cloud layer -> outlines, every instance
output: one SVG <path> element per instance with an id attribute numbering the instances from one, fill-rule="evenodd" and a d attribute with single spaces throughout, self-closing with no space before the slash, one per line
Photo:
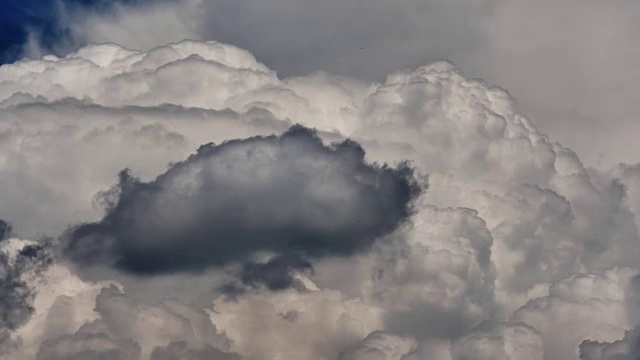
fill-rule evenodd
<path id="1" fill-rule="evenodd" d="M 184 41 L 140 52 L 112 44 L 88 46 L 63 58 L 52 56 L 0 66 L 0 213 L 2 232 L 4 318 L 2 350 L 6 359 L 222 359 L 269 360 L 292 359 L 560 359 L 634 357 L 638 320 L 639 220 L 638 166 L 624 164 L 608 171 L 585 167 L 576 154 L 538 131 L 533 121 L 520 114 L 508 92 L 465 77 L 453 64 L 443 61 L 389 74 L 381 84 L 321 73 L 282 79 L 244 50 L 223 43 Z"/>

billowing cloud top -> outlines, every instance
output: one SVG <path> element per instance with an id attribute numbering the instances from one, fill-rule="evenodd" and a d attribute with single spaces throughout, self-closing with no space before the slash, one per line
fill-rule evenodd
<path id="1" fill-rule="evenodd" d="M 321 73 L 282 79 L 243 49 L 217 42 L 186 41 L 143 51 L 128 50 L 114 44 L 88 46 L 67 56 L 25 60 L 0 67 L 0 256 L 2 288 L 2 356 L 8 359 L 231 359 L 260 360 L 303 359 L 437 359 L 587 359 L 634 358 L 638 339 L 640 247 L 637 225 L 640 213 L 638 165 L 622 165 L 606 171 L 585 167 L 576 154 L 540 133 L 529 119 L 519 114 L 508 92 L 465 77 L 448 61 L 390 74 L 381 84 Z"/>

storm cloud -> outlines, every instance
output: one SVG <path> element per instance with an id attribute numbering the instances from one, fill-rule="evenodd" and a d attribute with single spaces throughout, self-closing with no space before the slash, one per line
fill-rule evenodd
<path id="1" fill-rule="evenodd" d="M 326 146 L 313 130 L 296 125 L 280 136 L 256 137 L 243 140 L 232 140 L 219 145 L 210 144 L 200 147 L 196 153 L 147 184 L 138 180 L 125 171 L 120 174 L 117 199 L 108 213 L 100 222 L 80 226 L 72 232 L 66 252 L 73 260 L 86 264 L 100 262 L 137 273 L 149 273 L 188 270 L 201 270 L 209 266 L 222 265 L 247 259 L 256 252 L 281 253 L 296 253 L 313 257 L 336 255 L 349 255 L 368 248 L 375 240 L 390 233 L 412 214 L 412 202 L 421 191 L 410 167 L 404 163 L 395 168 L 366 162 L 364 149 L 350 140 Z"/>
<path id="2" fill-rule="evenodd" d="M 272 290 L 281 290 L 296 285 L 294 277 L 296 272 L 313 271 L 312 263 L 299 256 L 293 255 L 281 255 L 272 258 L 263 263 L 249 262 L 243 265 L 241 276 L 241 280 L 244 285 L 255 286 L 263 285 Z"/>

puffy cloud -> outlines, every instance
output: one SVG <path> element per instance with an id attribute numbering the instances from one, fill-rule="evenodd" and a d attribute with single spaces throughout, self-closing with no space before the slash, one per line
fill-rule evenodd
<path id="1" fill-rule="evenodd" d="M 206 144 L 185 161 L 177 164 L 153 181 L 145 183 L 133 178 L 126 172 L 121 173 L 117 199 L 101 222 L 81 226 L 74 230 L 65 251 L 73 260 L 85 264 L 104 262 L 125 270 L 142 273 L 193 270 L 245 260 L 255 252 L 296 253 L 316 257 L 330 255 L 348 255 L 367 248 L 376 239 L 393 231 L 411 215 L 411 202 L 420 191 L 408 167 L 392 168 L 364 163 L 363 149 L 349 140 L 326 147 L 313 131 L 302 127 L 293 127 L 281 136 L 259 137 L 226 142 L 220 145 Z"/>
<path id="2" fill-rule="evenodd" d="M 259 263 L 251 262 L 244 264 L 241 276 L 241 280 L 243 284 L 253 286 L 263 285 L 272 290 L 282 290 L 297 284 L 296 280 L 294 277 L 296 271 L 305 271 L 313 270 L 311 263 L 299 256 L 293 255 L 281 255 L 274 257 L 263 263 Z"/>
<path id="3" fill-rule="evenodd" d="M 612 4 L 594 0 L 571 0 L 561 7 L 554 0 L 480 1 L 444 0 L 398 1 L 372 0 L 364 7 L 357 0 L 329 1 L 319 5 L 312 1 L 270 0 L 214 1 L 189 0 L 129 1 L 124 6 L 121 0 L 107 2 L 115 6 L 99 6 L 93 11 L 67 11 L 52 15 L 65 31 L 47 33 L 72 35 L 56 45 L 59 55 L 89 43 L 112 42 L 131 48 L 146 50 L 186 38 L 198 40 L 218 39 L 247 48 L 283 76 L 299 75 L 321 70 L 378 81 L 391 71 L 416 66 L 440 59 L 449 59 L 462 68 L 470 77 L 486 79 L 510 90 L 519 101 L 521 111 L 535 118 L 537 126 L 579 153 L 588 164 L 627 162 L 636 162 L 639 152 L 632 135 L 637 131 L 634 87 L 639 75 L 635 65 L 640 49 L 634 42 L 638 30 L 638 3 L 632 0 L 620 0 Z M 30 55 L 38 56 L 43 52 L 36 46 Z"/>
<path id="4" fill-rule="evenodd" d="M 492 238 L 484 222 L 474 211 L 466 209 L 448 209 L 426 208 L 415 216 L 413 228 L 409 233 L 404 244 L 383 250 L 383 260 L 378 262 L 373 283 L 372 298 L 380 302 L 382 307 L 387 310 L 386 321 L 387 328 L 398 333 L 409 333 L 419 338 L 442 337 L 454 338 L 463 334 L 478 323 L 492 317 L 494 303 L 493 296 L 495 273 L 490 257 Z"/>
<path id="5" fill-rule="evenodd" d="M 117 173 L 126 167 L 135 169 L 135 174 L 143 179 L 151 178 L 167 169 L 167 163 L 181 161 L 201 144 L 213 141 L 221 141 L 228 137 L 243 137 L 249 135 L 268 134 L 274 131 L 284 131 L 290 124 L 280 124 L 268 112 L 252 111 L 246 113 L 197 111 L 182 108 L 134 109 L 117 109 L 75 104 L 62 104 L 50 105 L 59 110 L 54 114 L 48 113 L 49 105 L 33 104 L 2 112 L 3 146 L 2 184 L 4 201 L 0 206 L 2 215 L 14 225 L 14 231 L 18 234 L 35 238 L 41 233 L 52 235 L 58 234 L 70 224 L 79 221 L 93 221 L 100 217 L 102 211 L 94 206 L 93 200 L 96 194 L 109 188 L 117 178 Z M 202 133 L 215 128 L 208 137 Z M 45 149 L 57 148 L 55 154 Z M 164 116 L 173 111 L 173 116 Z"/>
<path id="6" fill-rule="evenodd" d="M 406 338 L 377 331 L 370 334 L 353 348 L 341 353 L 338 360 L 363 360 L 367 359 L 376 360 L 402 360 L 404 355 L 408 354 L 417 349 L 417 343 L 414 339 Z"/>
<path id="7" fill-rule="evenodd" d="M 382 325 L 381 310 L 358 299 L 348 298 L 338 291 L 318 289 L 310 280 L 301 275 L 295 275 L 302 287 L 278 292 L 250 289 L 236 298 L 221 296 L 214 303 L 203 306 L 189 305 L 174 299 L 166 298 L 148 302 L 128 295 L 118 283 L 110 281 L 96 282 L 83 282 L 64 265 L 56 263 L 26 285 L 38 290 L 30 302 L 33 307 L 33 314 L 24 325 L 12 333 L 14 342 L 12 347 L 7 347 L 6 359 L 154 359 L 221 359 L 230 360 L 253 359 L 285 359 L 292 356 L 308 359 L 331 359 Z"/>
<path id="8" fill-rule="evenodd" d="M 586 360 L 632 360 L 637 358 L 640 353 L 638 328 L 634 328 L 633 330 L 628 331 L 622 339 L 611 343 L 585 340 L 580 346 L 580 358 Z"/>
<path id="9" fill-rule="evenodd" d="M 364 9 L 356 0 L 326 2 L 319 6 L 312 1 L 268 0 L 217 1 L 178 0 L 134 2 L 130 5 L 117 5 L 92 11 L 66 11 L 56 17 L 71 38 L 58 44 L 57 49 L 62 54 L 91 42 L 115 42 L 130 48 L 146 50 L 186 38 L 200 40 L 218 39 L 249 49 L 272 68 L 285 76 L 304 74 L 320 70 L 378 80 L 392 71 L 441 59 L 450 59 L 472 77 L 484 78 L 509 89 L 519 101 L 521 110 L 536 118 L 538 126 L 578 152 L 590 164 L 598 163 L 635 162 L 639 154 L 631 135 L 638 129 L 633 116 L 637 111 L 633 89 L 639 74 L 635 65 L 640 49 L 634 41 L 638 28 L 637 2 L 630 0 L 621 0 L 611 4 L 595 0 L 568 0 L 565 6 L 557 6 L 553 0 L 522 0 L 510 2 L 487 0 L 473 2 L 454 0 L 392 1 L 380 0 L 370 1 Z M 594 31 L 593 23 L 598 23 L 600 31 Z M 36 48 L 32 55 L 36 56 L 42 52 Z"/>
<path id="10" fill-rule="evenodd" d="M 32 302 L 35 295 L 35 289 L 29 285 L 29 281 L 33 281 L 41 272 L 45 271 L 52 261 L 50 249 L 46 245 L 35 242 L 23 242 L 17 239 L 4 239 L 0 243 L 0 355 L 5 355 L 19 346 L 19 340 L 11 338 L 11 333 L 25 324 L 31 317 L 35 310 Z"/>
<path id="11" fill-rule="evenodd" d="M 540 335 L 536 330 L 523 323 L 517 323 L 513 324 L 506 324 L 499 326 L 495 331 L 481 331 L 467 335 L 455 341 L 451 348 L 451 355 L 454 360 L 461 360 L 470 359 L 479 360 L 483 359 L 526 360 L 543 360 L 545 356 Z"/>
<path id="12" fill-rule="evenodd" d="M 205 311 L 184 304 L 176 301 L 167 300 L 160 304 L 148 304 L 128 297 L 114 285 L 107 288 L 103 288 L 95 300 L 95 308 L 101 319 L 89 326 L 98 328 L 111 336 L 126 339 L 134 339 L 142 349 L 142 355 L 146 358 L 157 347 L 162 347 L 173 342 L 184 342 L 183 351 L 205 351 L 211 347 L 225 350 L 229 349 L 229 340 L 223 335 L 219 334 L 216 328 L 209 319 Z M 150 328 L 155 330 L 149 332 Z"/>
<path id="13" fill-rule="evenodd" d="M 188 305 L 173 299 L 166 299 L 158 303 L 149 303 L 127 296 L 117 282 L 84 282 L 62 264 L 57 263 L 39 271 L 32 269 L 25 273 L 24 289 L 31 291 L 22 302 L 25 315 L 15 326 L 4 328 L 13 330 L 10 340 L 3 348 L 7 359 L 148 359 L 153 356 L 171 360 L 171 356 L 201 358 L 210 354 L 226 359 L 241 359 L 239 355 L 230 352 L 231 341 L 212 323 L 205 309 Z M 14 239 L 12 248 L 17 260 L 32 244 Z M 22 294 L 14 289 L 13 294 Z"/>
<path id="14" fill-rule="evenodd" d="M 175 341 L 164 347 L 160 348 L 160 347 L 155 348 L 150 357 L 151 360 L 177 360 L 181 359 L 190 360 L 240 360 L 241 358 L 239 355 L 231 353 L 226 353 L 218 349 L 208 346 L 204 349 L 200 350 L 187 349 L 185 341 Z"/>
<path id="15" fill-rule="evenodd" d="M 290 116 L 313 123 L 323 121 L 330 124 L 329 117 L 340 112 L 339 108 L 326 114 L 309 108 L 302 97 L 276 97 L 282 104 L 247 96 L 261 86 L 266 96 L 291 93 L 274 75 L 247 52 L 225 44 L 185 42 L 153 50 L 150 54 L 125 50 L 115 45 L 92 46 L 62 59 L 50 58 L 46 60 L 5 65 L 0 68 L 2 87 L 3 112 L 0 118 L 2 137 L 2 186 L 3 190 L 2 216 L 13 223 L 17 232 L 32 239 L 42 234 L 55 235 L 77 220 L 95 221 L 101 213 L 91 206 L 93 195 L 111 185 L 120 169 L 130 168 L 143 179 L 153 178 L 165 170 L 168 163 L 183 160 L 202 144 L 252 136 L 279 133 L 291 126 Z M 202 82 L 203 88 L 185 84 L 180 96 L 170 93 L 159 96 L 163 89 L 171 89 L 178 82 L 188 79 Z M 230 91 L 229 82 L 230 76 L 239 87 L 237 92 Z M 167 64 L 176 70 L 167 75 L 160 74 Z M 245 95 L 245 101 L 231 101 L 235 93 Z M 247 76 L 264 79 L 256 82 L 241 80 Z M 183 70 L 195 64 L 200 68 L 181 74 Z M 130 91 L 141 92 L 138 99 Z M 335 99 L 344 95 L 336 91 Z M 137 91 L 130 85 L 140 85 Z M 200 59 L 193 63 L 189 57 Z M 232 102 L 238 103 L 232 111 Z M 143 85 L 148 78 L 152 83 Z M 161 82 L 172 86 L 159 86 Z M 55 153 L 45 149 L 58 149 Z"/>
<path id="16" fill-rule="evenodd" d="M 284 360 L 290 358 L 319 359 L 336 359 L 341 352 L 382 326 L 382 310 L 356 298 L 349 298 L 338 291 L 318 288 L 304 276 L 298 275 L 299 279 L 307 290 L 301 291 L 291 289 L 278 292 L 268 292 L 250 291 L 237 298 L 221 297 L 214 302 L 213 310 L 210 314 L 212 321 L 220 327 L 233 342 L 232 349 L 248 359 Z"/>
<path id="17" fill-rule="evenodd" d="M 31 276 L 26 285 L 34 293 L 28 304 L 34 309 L 31 316 L 25 324 L 12 333 L 14 340 L 20 343 L 6 358 L 11 359 L 22 359 L 26 358 L 35 359 L 41 347 L 51 349 L 51 356 L 75 356 L 74 352 L 91 351 L 101 352 L 106 351 L 120 351 L 118 343 L 132 349 L 129 341 L 120 341 L 91 328 L 83 326 L 98 319 L 99 315 L 94 310 L 96 297 L 104 286 L 110 286 L 114 282 L 102 282 L 96 283 L 84 282 L 80 279 L 66 267 L 58 263 L 54 263 L 37 277 Z M 83 338 L 91 338 L 92 344 L 83 344 Z M 65 343 L 74 345 L 70 346 L 67 352 Z M 43 350 L 42 356 L 50 352 Z M 78 336 L 72 336 L 78 331 Z"/>
<path id="18" fill-rule="evenodd" d="M 96 266 L 115 262 L 120 268 L 74 267 L 57 258 L 43 277 L 34 277 L 9 295 L 25 300 L 27 312 L 7 334 L 7 350 L 14 359 L 31 359 L 37 356 L 151 358 L 335 359 L 339 356 L 449 360 L 453 358 L 522 358 L 577 359 L 579 345 L 587 339 L 581 353 L 597 353 L 620 338 L 638 323 L 634 278 L 639 265 L 635 166 L 622 166 L 609 172 L 584 167 L 578 155 L 547 138 L 518 110 L 508 92 L 465 77 L 451 63 L 441 62 L 390 74 L 381 84 L 324 74 L 282 79 L 244 50 L 223 43 L 186 41 L 141 52 L 114 45 L 91 45 L 64 58 L 50 57 L 0 66 L 0 217 L 11 221 L 18 235 L 60 234 L 68 226 L 86 222 L 70 232 L 69 254 Z M 144 271 L 191 270 L 183 273 L 139 277 L 118 269 Z M 414 200 L 414 182 L 428 182 L 430 190 Z M 118 184 L 112 186 L 117 173 L 126 167 Z M 403 163 L 407 159 L 418 181 Z"/>
<path id="19" fill-rule="evenodd" d="M 596 341 L 612 341 L 621 337 L 626 330 L 634 326 L 629 311 L 629 300 L 633 291 L 632 282 L 638 271 L 627 268 L 617 268 L 598 274 L 585 274 L 575 275 L 554 284 L 550 287 L 548 296 L 543 297 L 532 300 L 514 313 L 511 321 L 518 322 L 524 322 L 538 331 L 542 338 L 545 357 L 554 358 L 577 358 L 579 346 L 583 340 L 588 339 Z"/>
<path id="20" fill-rule="evenodd" d="M 362 126 L 357 133 L 360 137 L 369 138 L 373 141 L 386 143 L 382 151 L 396 148 L 399 153 L 391 154 L 413 158 L 431 172 L 444 172 L 453 171 L 457 174 L 503 182 L 525 182 L 535 184 L 545 184 L 553 174 L 555 155 L 554 147 L 547 137 L 539 133 L 527 118 L 516 113 L 509 95 L 503 90 L 496 88 L 488 88 L 483 82 L 466 79 L 451 63 L 442 61 L 415 69 L 391 73 L 384 83 L 376 87 L 363 103 Z"/>

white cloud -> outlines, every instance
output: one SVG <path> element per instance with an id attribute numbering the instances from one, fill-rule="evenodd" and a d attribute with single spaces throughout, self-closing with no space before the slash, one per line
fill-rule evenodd
<path id="1" fill-rule="evenodd" d="M 613 342 L 638 323 L 629 313 L 629 301 L 636 301 L 627 285 L 639 268 L 637 171 L 631 165 L 609 172 L 586 169 L 575 153 L 553 142 L 518 112 L 508 92 L 465 77 L 450 63 L 441 62 L 391 74 L 380 84 L 320 73 L 282 79 L 246 51 L 223 43 L 184 41 L 143 52 L 124 49 L 115 44 L 88 46 L 66 57 L 24 61 L 0 67 L 0 216 L 11 222 L 20 237 L 58 236 L 67 226 L 100 219 L 102 209 L 92 206 L 96 193 L 110 189 L 124 167 L 147 182 L 166 171 L 168 164 L 186 159 L 202 144 L 284 132 L 293 122 L 317 128 L 325 143 L 350 137 L 364 147 L 367 160 L 394 164 L 407 159 L 421 176 L 428 176 L 429 190 L 418 202 L 413 220 L 377 241 L 374 249 L 354 257 L 335 257 L 312 263 L 316 271 L 307 278 L 294 274 L 307 288 L 273 292 L 257 287 L 226 297 L 215 286 L 238 270 L 231 267 L 210 273 L 141 278 L 105 269 L 93 272 L 66 264 L 61 257 L 29 286 L 37 290 L 32 317 L 12 333 L 14 358 L 34 358 L 40 349 L 65 357 L 111 353 L 146 358 L 221 356 L 254 359 L 331 359 L 371 352 L 382 359 L 416 359 L 432 352 L 438 360 L 477 358 L 525 359 L 529 353 L 551 359 L 576 359 L 582 340 Z M 174 293 L 192 283 L 206 295 Z"/>
<path id="2" fill-rule="evenodd" d="M 556 359 L 577 358 L 579 345 L 584 340 L 588 339 L 596 341 L 612 341 L 620 338 L 626 330 L 634 326 L 629 315 L 629 294 L 633 277 L 637 275 L 637 271 L 626 268 L 617 268 L 598 274 L 584 274 L 576 275 L 558 282 L 551 286 L 548 296 L 532 300 L 513 314 L 512 321 L 525 323 L 537 330 L 542 336 L 545 357 Z"/>
<path id="3" fill-rule="evenodd" d="M 632 0 L 605 2 L 594 0 L 569 0 L 560 5 L 554 0 L 480 1 L 443 0 L 401 1 L 375 0 L 363 4 L 355 0 L 325 2 L 278 0 L 260 1 L 250 0 L 232 1 L 172 0 L 129 5 L 114 5 L 100 11 L 80 11 L 74 8 L 62 9 L 59 18 L 70 36 L 56 45 L 57 52 L 64 53 L 89 43 L 115 42 L 129 48 L 146 50 L 182 39 L 226 41 L 248 49 L 284 76 L 304 74 L 320 70 L 378 80 L 390 72 L 441 59 L 451 60 L 472 77 L 479 77 L 509 89 L 519 100 L 522 111 L 537 118 L 539 127 L 579 153 L 588 164 L 614 164 L 621 161 L 634 163 L 640 154 L 632 134 L 637 131 L 635 85 L 640 77 L 636 64 L 640 49 L 634 42 L 639 32 L 638 4 Z M 33 56 L 43 53 L 32 41 L 24 47 L 34 49 Z"/>

